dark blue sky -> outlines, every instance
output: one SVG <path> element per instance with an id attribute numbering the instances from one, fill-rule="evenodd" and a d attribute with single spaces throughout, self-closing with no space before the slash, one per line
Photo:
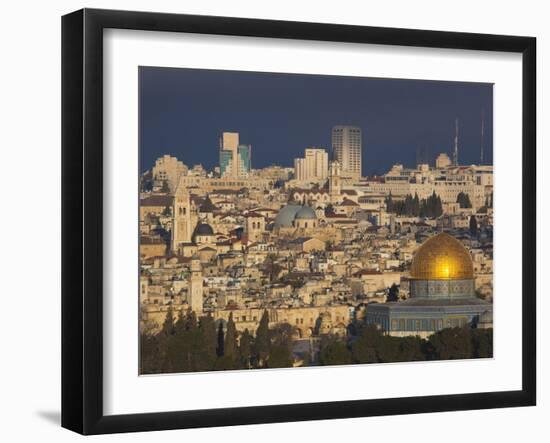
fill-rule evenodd
<path id="1" fill-rule="evenodd" d="M 354 77 L 141 67 L 139 72 L 140 122 L 140 167 L 142 171 L 152 167 L 156 158 L 164 154 L 176 156 L 189 166 L 200 163 L 209 170 L 218 164 L 218 136 L 223 131 L 239 131 L 241 143 L 252 144 L 252 164 L 254 168 L 277 164 L 292 167 L 294 158 L 303 155 L 304 148 L 311 146 L 330 148 L 332 126 L 342 124 L 360 126 L 363 131 L 363 175 L 386 172 L 393 163 L 414 166 L 418 152 L 431 153 L 431 162 L 440 151 L 451 154 L 454 136 L 455 117 L 459 118 L 460 127 L 459 160 L 461 164 L 479 163 L 481 112 L 485 113 L 485 129 L 484 146 L 486 163 L 492 163 L 492 119 L 493 101 L 492 84 L 366 78 Z"/>

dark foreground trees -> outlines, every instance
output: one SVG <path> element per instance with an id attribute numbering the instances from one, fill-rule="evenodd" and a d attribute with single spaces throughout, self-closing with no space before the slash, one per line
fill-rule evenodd
<path id="1" fill-rule="evenodd" d="M 240 369 L 293 367 L 292 347 L 294 330 L 288 323 L 281 323 L 270 329 L 267 310 L 263 315 L 256 331 L 252 333 L 248 330 L 238 333 L 231 314 L 226 324 L 216 323 L 210 315 L 197 318 L 193 312 L 180 312 L 175 320 L 173 310 L 169 309 L 162 328 L 157 334 L 142 333 L 140 343 L 140 372 L 145 374 Z M 336 365 L 359 363 L 380 363 L 453 359 L 485 358 L 492 357 L 493 342 L 492 329 L 449 328 L 439 331 L 425 340 L 417 336 L 393 337 L 385 334 L 373 326 L 363 326 L 357 336 L 350 339 L 336 336 L 323 336 L 319 343 L 319 352 L 314 360 L 305 364 Z"/>
<path id="2" fill-rule="evenodd" d="M 418 336 L 394 337 L 384 334 L 372 325 L 363 328 L 361 335 L 353 340 L 346 342 L 342 340 L 330 339 L 321 341 L 321 345 L 319 357 L 320 363 L 333 365 L 355 363 L 380 363 L 456 359 L 485 358 L 492 357 L 492 329 L 450 328 L 439 331 L 426 339 L 422 339 Z"/>
<path id="3" fill-rule="evenodd" d="M 236 369 L 291 367 L 293 363 L 291 343 L 292 329 L 289 324 L 281 324 L 271 330 L 268 325 L 269 319 L 265 310 L 254 338 L 248 330 L 238 333 L 231 313 L 225 325 L 220 321 L 217 326 L 213 318 L 209 315 L 197 318 L 194 312 L 180 312 L 176 320 L 170 306 L 160 332 L 156 334 L 142 333 L 140 343 L 140 372 L 146 374 L 158 373 L 187 372 Z"/>

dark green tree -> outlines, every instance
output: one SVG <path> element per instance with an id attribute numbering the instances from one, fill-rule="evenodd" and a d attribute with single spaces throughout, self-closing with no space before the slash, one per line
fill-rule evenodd
<path id="1" fill-rule="evenodd" d="M 322 365 L 340 365 L 352 363 L 352 355 L 345 342 L 342 341 L 333 337 L 324 337 L 321 342 L 319 356 L 319 363 Z"/>
<path id="2" fill-rule="evenodd" d="M 217 333 L 214 318 L 209 314 L 200 318 L 199 324 L 198 345 L 200 348 L 200 364 L 197 366 L 205 367 L 201 370 L 209 370 L 205 368 L 212 368 L 215 362 L 217 355 Z"/>
<path id="3" fill-rule="evenodd" d="M 169 193 L 170 191 L 169 185 L 167 180 L 163 180 L 161 187 L 161 192 L 164 193 Z"/>
<path id="4" fill-rule="evenodd" d="M 493 358 L 493 329 L 473 329 L 470 331 L 472 343 L 473 353 L 472 357 L 477 358 Z"/>
<path id="5" fill-rule="evenodd" d="M 270 339 L 269 322 L 269 318 L 267 310 L 264 310 L 258 327 L 256 331 L 256 334 L 254 346 L 254 352 L 258 366 L 262 367 L 269 354 L 270 348 Z"/>
<path id="6" fill-rule="evenodd" d="M 172 305 L 169 305 L 163 325 L 161 331 L 161 333 L 165 335 L 166 336 L 173 335 L 175 332 L 175 326 L 173 310 Z"/>
<path id="7" fill-rule="evenodd" d="M 276 344 L 271 347 L 268 359 L 267 358 L 266 366 L 269 368 L 279 368 L 292 367 L 293 363 L 293 359 L 290 350 L 289 346 L 285 344 Z"/>
<path id="8" fill-rule="evenodd" d="M 386 211 L 389 213 L 394 212 L 394 207 L 392 194 L 391 191 L 386 199 Z"/>
<path id="9" fill-rule="evenodd" d="M 224 355 L 224 334 L 223 325 L 221 321 L 220 321 L 218 326 L 217 339 L 217 345 L 216 352 L 218 357 L 220 357 Z"/>
<path id="10" fill-rule="evenodd" d="M 467 328 L 453 327 L 455 328 L 446 328 L 432 335 L 429 339 L 434 351 L 434 358 L 443 360 L 452 359 L 464 359 L 471 358 L 472 352 L 472 346 L 470 334 L 470 330 Z"/>
<path id="11" fill-rule="evenodd" d="M 370 325 L 363 328 L 360 337 L 353 342 L 351 348 L 353 361 L 357 363 L 374 363 L 379 362 L 377 350 L 381 336 L 381 332 L 377 330 L 375 326 Z"/>
<path id="12" fill-rule="evenodd" d="M 470 199 L 469 194 L 462 192 L 460 192 L 457 196 L 457 203 L 459 203 L 460 207 L 463 208 L 471 208 L 472 206 Z"/>
<path id="13" fill-rule="evenodd" d="M 224 356 L 228 357 L 232 360 L 236 360 L 238 356 L 237 335 L 235 324 L 233 318 L 233 313 L 230 313 L 228 321 L 226 327 L 225 339 L 224 344 Z"/>
<path id="14" fill-rule="evenodd" d="M 239 348 L 240 366 L 246 369 L 251 368 L 252 362 L 252 354 L 253 338 L 247 329 L 245 329 L 240 338 L 239 343 Z"/>
<path id="15" fill-rule="evenodd" d="M 478 232 L 478 226 L 477 221 L 474 215 L 472 215 L 471 217 L 470 215 L 469 226 L 469 230 L 471 235 L 473 236 L 477 236 Z"/>
<path id="16" fill-rule="evenodd" d="M 396 302 L 398 301 L 399 293 L 399 289 L 398 287 L 394 282 L 391 287 L 389 289 L 386 301 L 389 302 Z"/>

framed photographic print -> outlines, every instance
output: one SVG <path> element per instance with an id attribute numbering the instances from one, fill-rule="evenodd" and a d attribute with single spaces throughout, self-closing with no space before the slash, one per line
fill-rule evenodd
<path id="1" fill-rule="evenodd" d="M 535 405 L 536 398 L 535 311 L 536 301 L 535 38 L 232 18 L 84 9 L 62 17 L 63 271 L 62 330 L 62 426 L 84 434 L 92 434 Z"/>

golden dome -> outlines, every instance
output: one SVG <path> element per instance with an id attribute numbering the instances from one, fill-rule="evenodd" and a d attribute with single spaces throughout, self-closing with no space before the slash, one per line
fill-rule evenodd
<path id="1" fill-rule="evenodd" d="M 447 233 L 440 233 L 426 240 L 417 250 L 413 258 L 411 270 L 411 278 L 424 280 L 469 279 L 474 279 L 472 260 L 469 253 L 462 243 Z"/>

